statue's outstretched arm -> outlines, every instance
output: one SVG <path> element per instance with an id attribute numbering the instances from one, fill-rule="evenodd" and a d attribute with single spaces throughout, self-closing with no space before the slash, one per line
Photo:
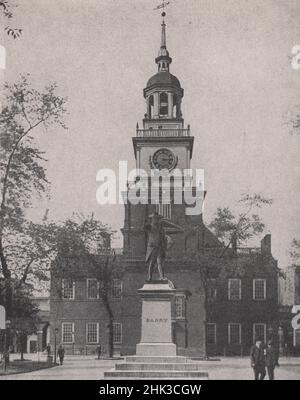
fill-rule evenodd
<path id="1" fill-rule="evenodd" d="M 164 219 L 163 218 L 161 222 L 162 224 L 165 228 L 168 228 L 176 231 L 176 233 L 181 233 L 185 231 L 178 225 L 168 220 Z M 172 232 L 175 233 L 174 231 Z"/>

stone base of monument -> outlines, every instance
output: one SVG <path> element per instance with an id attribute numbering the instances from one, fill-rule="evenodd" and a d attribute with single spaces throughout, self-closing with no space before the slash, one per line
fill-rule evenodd
<path id="1" fill-rule="evenodd" d="M 137 355 L 150 356 L 176 356 L 176 345 L 172 343 L 141 343 L 137 345 L 136 352 Z"/>
<path id="2" fill-rule="evenodd" d="M 203 363 L 199 362 L 193 362 L 185 357 L 176 356 L 176 345 L 172 342 L 171 311 L 171 301 L 176 291 L 172 283 L 167 281 L 162 281 L 146 282 L 143 287 L 138 292 L 142 299 L 142 319 L 141 340 L 136 349 L 136 355 L 126 357 L 124 362 L 117 363 L 114 369 L 104 373 L 104 379 L 143 379 L 147 378 L 160 379 L 208 379 L 208 373 L 203 372 Z"/>
<path id="3" fill-rule="evenodd" d="M 185 357 L 150 357 L 130 356 L 125 358 L 125 361 L 116 363 L 114 370 L 104 372 L 104 379 L 115 380 L 123 380 L 133 379 L 137 380 L 146 378 L 158 380 L 174 380 L 178 379 L 193 380 L 208 380 L 208 373 L 203 371 L 204 362 L 194 362 Z"/>
<path id="4" fill-rule="evenodd" d="M 171 308 L 171 301 L 176 291 L 172 283 L 166 280 L 167 281 L 158 281 L 146 282 L 142 288 L 138 290 L 138 292 L 142 300 L 141 340 L 136 349 L 136 354 L 142 356 L 176 356 L 176 346 L 172 341 Z"/>

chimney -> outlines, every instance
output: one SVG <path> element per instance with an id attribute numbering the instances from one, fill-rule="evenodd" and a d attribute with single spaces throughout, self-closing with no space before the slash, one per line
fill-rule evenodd
<path id="1" fill-rule="evenodd" d="M 264 236 L 264 237 L 261 241 L 261 253 L 264 254 L 271 254 L 271 234 L 268 234 Z"/>
<path id="2" fill-rule="evenodd" d="M 233 253 L 236 254 L 237 252 L 237 236 L 235 231 L 232 236 L 231 242 L 232 240 L 232 245 Z"/>

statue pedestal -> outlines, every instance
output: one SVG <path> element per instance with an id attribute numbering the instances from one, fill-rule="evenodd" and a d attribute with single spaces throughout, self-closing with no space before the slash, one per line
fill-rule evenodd
<path id="1" fill-rule="evenodd" d="M 104 372 L 104 379 L 113 380 L 143 380 L 147 379 L 164 380 L 187 379 L 208 380 L 208 373 L 203 371 L 203 362 L 199 362 L 191 361 L 185 357 L 176 356 L 176 346 L 172 341 L 171 318 L 171 301 L 175 293 L 175 289 L 171 282 L 165 281 L 155 281 L 153 282 L 146 282 L 143 287 L 137 291 L 142 299 L 142 322 L 141 341 L 136 348 L 136 355 L 125 357 L 125 361 L 116 364 L 115 369 Z"/>
<path id="2" fill-rule="evenodd" d="M 141 336 L 141 340 L 139 344 L 137 344 L 136 353 L 137 356 L 176 356 L 176 346 L 172 341 L 171 308 L 171 301 L 176 291 L 171 283 L 167 281 L 154 281 L 152 282 L 146 282 L 142 288 L 138 290 L 138 292 L 142 299 L 142 313 Z"/>

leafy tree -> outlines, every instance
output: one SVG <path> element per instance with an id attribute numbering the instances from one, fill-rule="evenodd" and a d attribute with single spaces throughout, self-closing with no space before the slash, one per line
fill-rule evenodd
<path id="1" fill-rule="evenodd" d="M 18 7 L 10 1 L 6 0 L 0 0 L 0 12 L 4 18 L 11 20 L 13 17 L 13 8 Z M 11 28 L 10 26 L 6 26 L 5 29 L 6 33 L 10 36 L 11 36 L 15 39 L 19 38 L 20 37 L 22 33 L 22 29 L 16 28 Z"/>
<path id="2" fill-rule="evenodd" d="M 66 129 L 63 119 L 66 112 L 65 105 L 67 100 L 56 95 L 56 84 L 48 85 L 42 92 L 34 88 L 30 84 L 27 76 L 22 76 L 18 82 L 11 84 L 5 83 L 3 93 L 3 105 L 0 115 L 0 251 L 0 275 L 4 285 L 4 303 L 9 318 L 12 313 L 12 293 L 14 288 L 19 288 L 28 281 L 30 276 L 41 279 L 45 262 L 55 245 L 53 232 L 57 230 L 54 224 L 35 224 L 26 220 L 26 210 L 31 206 L 34 196 L 42 196 L 47 190 L 49 183 L 46 178 L 44 153 L 39 150 L 34 141 L 34 135 L 41 127 L 48 131 L 51 126 L 58 125 Z"/>
<path id="3" fill-rule="evenodd" d="M 300 114 L 297 114 L 294 120 L 292 121 L 293 131 L 299 134 L 300 132 Z"/>
<path id="4" fill-rule="evenodd" d="M 21 356 L 21 360 L 24 360 L 24 352 L 26 348 L 27 336 L 35 332 L 36 330 L 36 325 L 39 321 L 38 314 L 38 310 L 37 306 L 33 303 L 30 297 L 31 293 L 26 287 L 25 287 L 14 292 L 13 300 L 12 315 L 12 326 L 11 324 L 12 333 L 14 333 L 18 340 L 20 354 Z"/>
<path id="5" fill-rule="evenodd" d="M 253 209 L 260 209 L 264 206 L 272 204 L 272 200 L 263 197 L 257 194 L 253 195 L 254 196 L 246 195 L 242 196 L 238 203 L 243 206 L 243 211 L 235 216 L 228 207 L 224 208 L 218 208 L 209 226 L 217 238 L 226 243 L 221 256 L 223 256 L 227 250 L 231 247 L 235 248 L 239 245 L 246 242 L 259 234 L 263 232 L 265 226 L 257 213 L 253 213 Z"/>
<path id="6" fill-rule="evenodd" d="M 38 321 L 38 309 L 31 299 L 31 292 L 30 288 L 26 287 L 21 288 L 13 291 L 12 304 L 12 312 L 10 318 L 11 323 L 9 331 L 7 335 L 7 350 L 12 343 L 13 336 L 16 337 L 18 341 L 18 345 L 21 355 L 21 360 L 23 360 L 24 351 L 26 347 L 26 339 L 28 334 L 32 334 L 36 329 L 36 324 Z M 1 295 L 1 289 L 0 291 L 0 303 L 5 302 Z M 0 290 L 4 281 L 0 280 Z M 3 337 L 1 347 L 3 352 Z M 7 357 L 7 362 L 9 362 L 9 357 Z"/>
<path id="7" fill-rule="evenodd" d="M 288 125 L 287 126 L 289 130 L 290 134 L 300 134 L 300 109 L 299 105 L 295 105 L 292 109 L 285 114 L 284 119 L 284 125 Z"/>
<path id="8" fill-rule="evenodd" d="M 293 263 L 295 264 L 299 264 L 300 260 L 300 240 L 298 240 L 294 238 L 292 241 L 291 248 L 289 252 L 289 254 Z"/>
<path id="9" fill-rule="evenodd" d="M 60 279 L 69 279 L 74 280 L 86 279 L 87 274 L 86 267 L 88 271 L 88 275 L 99 281 L 98 293 L 98 297 L 105 308 L 108 319 L 108 344 L 109 356 L 113 357 L 114 350 L 113 341 L 113 326 L 114 316 L 110 301 L 112 292 L 113 279 L 120 276 L 120 267 L 118 264 L 116 255 L 110 249 L 110 239 L 113 232 L 108 226 L 95 219 L 93 215 L 86 217 L 79 215 L 74 215 L 73 219 L 68 219 L 59 229 L 57 237 L 58 239 L 58 254 L 53 264 L 52 273 L 52 285 L 56 282 L 56 290 L 61 292 Z M 81 267 L 85 265 L 86 268 Z"/>
<path id="10" fill-rule="evenodd" d="M 114 315 L 113 310 L 111 306 L 110 300 L 112 292 L 113 279 L 119 276 L 118 265 L 116 256 L 114 254 L 107 256 L 104 262 L 98 258 L 91 254 L 89 257 L 94 270 L 94 275 L 100 283 L 99 290 L 99 297 L 102 301 L 107 313 L 109 321 L 108 324 L 108 349 L 109 357 L 112 358 L 114 353 L 113 329 Z"/>
<path id="11" fill-rule="evenodd" d="M 204 307 L 206 315 L 206 322 L 210 318 L 211 304 L 214 300 L 213 294 L 216 289 L 218 282 L 222 282 L 228 275 L 242 277 L 245 273 L 250 262 L 249 257 L 245 258 L 237 257 L 237 246 L 242 244 L 262 233 L 265 226 L 258 214 L 253 211 L 272 204 L 272 200 L 263 197 L 257 194 L 250 196 L 249 194 L 242 196 L 238 203 L 242 208 L 242 212 L 236 214 L 228 208 L 218 208 L 209 226 L 217 238 L 221 241 L 219 246 L 214 248 L 203 248 L 196 252 L 195 256 L 199 269 L 200 278 L 204 295 Z M 206 348 L 206 338 L 205 341 L 205 357 L 207 357 Z"/>

